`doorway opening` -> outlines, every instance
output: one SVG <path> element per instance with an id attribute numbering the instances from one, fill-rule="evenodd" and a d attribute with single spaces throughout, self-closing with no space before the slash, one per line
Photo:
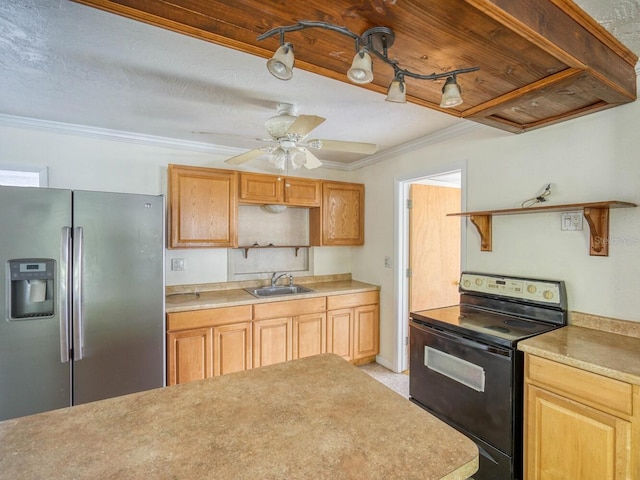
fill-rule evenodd
<path id="1" fill-rule="evenodd" d="M 458 303 L 458 283 L 460 272 L 466 263 L 465 246 L 465 230 L 459 217 L 447 217 L 446 214 L 462 211 L 466 201 L 465 191 L 466 165 L 460 164 L 396 181 L 396 240 L 397 268 L 394 274 L 397 303 L 396 328 L 397 336 L 396 353 L 394 371 L 406 371 L 409 364 L 408 320 L 410 311 L 436 308 Z"/>

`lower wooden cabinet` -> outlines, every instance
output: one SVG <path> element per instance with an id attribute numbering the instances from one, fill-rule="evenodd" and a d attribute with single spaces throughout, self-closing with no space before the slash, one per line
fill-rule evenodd
<path id="1" fill-rule="evenodd" d="M 172 385 L 231 373 L 328 352 L 335 353 L 354 363 L 366 363 L 374 360 L 379 348 L 379 292 L 372 291 L 362 293 L 263 303 L 248 305 L 173 313 L 167 314 L 167 384 Z"/>
<path id="2" fill-rule="evenodd" d="M 355 364 L 366 363 L 374 360 L 379 351 L 379 291 L 371 291 L 362 293 L 339 295 L 327 297 L 327 352 L 334 353 Z"/>
<path id="3" fill-rule="evenodd" d="M 593 480 L 640 480 L 640 462 L 637 451 L 640 445 L 640 387 L 531 355 L 525 354 L 525 480 L 559 480 L 570 479 Z"/>
<path id="4" fill-rule="evenodd" d="M 212 327 L 213 345 L 213 376 L 217 376 L 245 370 L 252 368 L 252 335 L 251 322 L 244 322 Z"/>
<path id="5" fill-rule="evenodd" d="M 206 378 L 212 376 L 212 330 L 209 328 L 203 328 L 168 333 L 167 338 L 168 377 L 167 381 L 168 385 L 183 383 Z"/>
<path id="6" fill-rule="evenodd" d="M 288 317 L 254 321 L 253 324 L 253 366 L 258 367 L 288 361 L 292 359 L 292 319 Z"/>

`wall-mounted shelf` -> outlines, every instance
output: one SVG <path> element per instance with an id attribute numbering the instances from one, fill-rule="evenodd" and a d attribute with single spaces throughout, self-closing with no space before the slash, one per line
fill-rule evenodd
<path id="1" fill-rule="evenodd" d="M 615 201 L 604 201 L 558 205 L 540 206 L 525 208 L 517 208 L 455 213 L 446 214 L 449 216 L 466 216 L 473 223 L 481 237 L 481 251 L 492 251 L 492 216 L 497 215 L 507 215 L 539 213 L 563 211 L 582 210 L 590 230 L 590 256 L 608 256 L 609 238 L 609 209 L 614 208 L 637 207 L 634 203 Z"/>
<path id="2" fill-rule="evenodd" d="M 256 245 L 249 246 L 239 246 L 234 249 L 244 250 L 244 259 L 248 258 L 248 251 L 251 249 L 255 249 L 278 248 L 291 248 L 295 250 L 295 256 L 298 257 L 298 252 L 300 248 L 309 248 L 309 245 L 285 245 L 281 246 L 271 245 L 266 245 L 262 246 Z"/>

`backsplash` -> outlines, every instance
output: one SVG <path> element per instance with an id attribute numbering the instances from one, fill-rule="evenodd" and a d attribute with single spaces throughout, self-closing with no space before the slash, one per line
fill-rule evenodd
<path id="1" fill-rule="evenodd" d="M 272 245 L 276 247 L 289 246 L 302 246 L 309 245 L 309 211 L 305 208 L 288 208 L 280 213 L 270 213 L 260 206 L 238 206 L 238 243 L 240 247 L 257 245 L 262 247 Z M 228 259 L 228 275 L 230 281 L 236 281 L 265 278 L 274 272 L 292 272 L 294 276 L 303 275 L 312 275 L 310 268 L 311 263 L 309 257 L 311 253 L 309 248 L 301 248 L 297 250 L 293 248 L 255 248 L 250 250 L 238 249 L 231 249 Z"/>

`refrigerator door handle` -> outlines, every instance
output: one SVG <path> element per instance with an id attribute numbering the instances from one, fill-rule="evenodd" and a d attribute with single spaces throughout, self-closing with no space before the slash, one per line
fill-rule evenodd
<path id="1" fill-rule="evenodd" d="M 83 235 L 83 227 L 74 227 L 73 232 L 73 360 L 82 360 L 84 352 L 83 317 L 82 282 Z"/>
<path id="2" fill-rule="evenodd" d="M 70 359 L 69 356 L 69 332 L 71 312 L 70 308 L 71 300 L 71 276 L 69 271 L 71 255 L 71 227 L 62 227 L 60 259 L 59 281 L 60 303 L 60 310 L 59 314 L 60 328 L 60 355 L 62 363 L 68 363 Z"/>

